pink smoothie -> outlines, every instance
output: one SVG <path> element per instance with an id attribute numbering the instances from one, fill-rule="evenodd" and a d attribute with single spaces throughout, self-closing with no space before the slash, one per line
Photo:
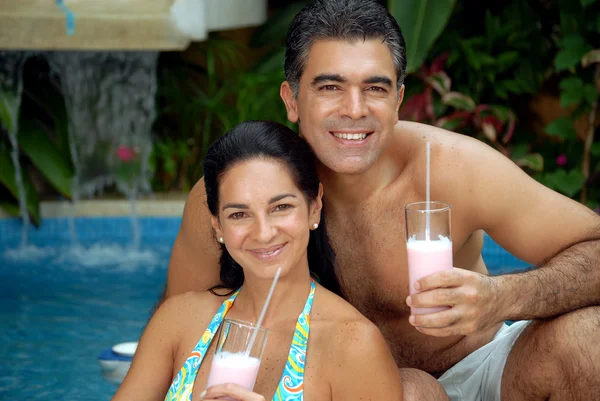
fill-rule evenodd
<path id="1" fill-rule="evenodd" d="M 259 358 L 250 357 L 242 353 L 219 352 L 214 356 L 207 383 L 207 388 L 219 384 L 234 383 L 244 387 L 249 390 L 253 390 L 260 364 Z"/>
<path id="2" fill-rule="evenodd" d="M 410 294 L 418 293 L 414 288 L 414 283 L 421 278 L 436 272 L 453 268 L 452 242 L 448 238 L 440 236 L 440 240 L 416 240 L 412 238 L 407 241 L 408 267 L 409 272 Z M 441 311 L 449 308 L 447 307 L 438 307 L 436 308 L 411 308 L 411 314 L 423 314 Z"/>

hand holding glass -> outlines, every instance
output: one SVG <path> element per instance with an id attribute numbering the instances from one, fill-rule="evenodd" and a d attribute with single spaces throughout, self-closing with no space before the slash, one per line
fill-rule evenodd
<path id="1" fill-rule="evenodd" d="M 405 210 L 408 264 L 410 295 L 417 293 L 414 287 L 416 281 L 435 272 L 453 269 L 453 262 L 450 217 L 451 205 L 441 202 L 431 201 L 429 202 L 417 202 L 406 205 Z M 423 314 L 441 311 L 449 307 L 423 308 L 411 308 L 411 314 Z"/>
<path id="2" fill-rule="evenodd" d="M 240 320 L 224 319 L 208 378 L 207 388 L 218 384 L 235 383 L 251 391 L 254 387 L 268 335 L 268 329 L 258 328 L 254 324 Z M 257 336 L 250 350 L 248 349 L 253 335 Z"/>

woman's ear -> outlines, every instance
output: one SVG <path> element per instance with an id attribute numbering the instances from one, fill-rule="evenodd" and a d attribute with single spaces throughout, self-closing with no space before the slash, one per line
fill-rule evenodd
<path id="1" fill-rule="evenodd" d="M 223 237 L 223 233 L 221 228 L 220 225 L 218 217 L 212 216 L 211 217 L 211 224 L 215 232 L 217 240 Z"/>
<path id="2" fill-rule="evenodd" d="M 321 183 L 319 183 L 319 188 L 318 193 L 316 199 L 312 202 L 310 214 L 310 220 L 311 228 L 313 224 L 319 224 L 321 215 L 322 205 L 323 187 Z"/>

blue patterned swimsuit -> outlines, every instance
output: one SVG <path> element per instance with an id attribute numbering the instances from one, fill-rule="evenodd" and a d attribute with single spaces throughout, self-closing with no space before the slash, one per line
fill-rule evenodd
<path id="1" fill-rule="evenodd" d="M 285 367 L 280 381 L 272 401 L 290 401 L 303 400 L 303 383 L 307 346 L 310 328 L 310 313 L 316 287 L 315 283 L 311 279 L 311 289 L 304 307 L 298 318 L 292 342 Z M 224 301 L 194 349 L 173 381 L 166 396 L 164 401 L 191 401 L 194 382 L 199 368 L 215 334 L 218 330 L 226 314 L 233 304 L 239 292 L 238 289 L 231 297 Z"/>

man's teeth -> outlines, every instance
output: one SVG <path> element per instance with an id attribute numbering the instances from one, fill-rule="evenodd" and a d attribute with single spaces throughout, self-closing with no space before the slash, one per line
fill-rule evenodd
<path id="1" fill-rule="evenodd" d="M 361 140 L 366 139 L 367 135 L 366 133 L 356 134 L 335 133 L 333 133 L 333 134 L 334 136 L 340 139 L 355 140 Z"/>

